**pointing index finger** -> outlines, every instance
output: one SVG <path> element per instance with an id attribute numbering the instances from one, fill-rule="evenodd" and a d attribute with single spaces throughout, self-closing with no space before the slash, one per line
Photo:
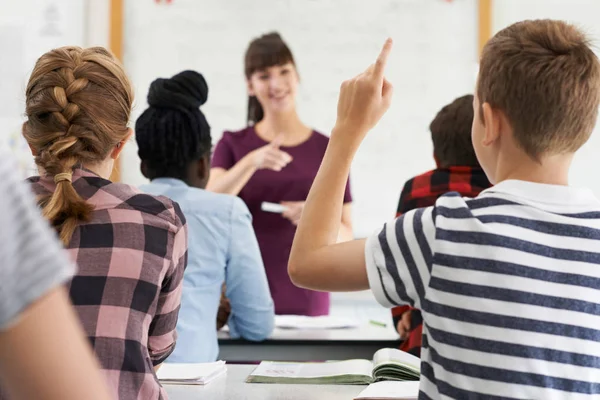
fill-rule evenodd
<path id="1" fill-rule="evenodd" d="M 388 38 L 385 43 L 374 65 L 373 72 L 375 76 L 381 79 L 383 78 L 388 57 L 391 51 L 393 42 L 391 38 Z"/>

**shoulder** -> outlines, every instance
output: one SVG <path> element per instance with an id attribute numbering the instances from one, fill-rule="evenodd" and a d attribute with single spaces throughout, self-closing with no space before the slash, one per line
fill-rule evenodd
<path id="1" fill-rule="evenodd" d="M 35 196 L 41 196 L 46 195 L 50 193 L 50 190 L 47 188 L 42 184 L 40 176 L 33 176 L 28 178 L 24 181 L 30 186 L 31 190 Z"/>
<path id="2" fill-rule="evenodd" d="M 249 126 L 239 130 L 230 130 L 224 131 L 222 136 L 220 140 L 222 142 L 235 142 L 243 140 L 249 137 L 252 133 L 253 127 Z"/>
<path id="3" fill-rule="evenodd" d="M 329 137 L 326 135 L 318 131 L 313 129 L 312 138 L 311 138 L 314 142 L 318 143 L 323 144 L 326 146 L 329 142 Z"/>
<path id="4" fill-rule="evenodd" d="M 114 205 L 114 209 L 129 210 L 140 214 L 145 224 L 168 223 L 170 230 L 177 231 L 186 224 L 186 220 L 184 215 L 178 204 L 165 196 L 156 196 L 144 193 L 132 186 L 120 183 L 115 183 L 107 181 L 107 185 L 102 187 L 102 191 L 119 199 L 119 203 Z"/>
<path id="5" fill-rule="evenodd" d="M 236 196 L 226 194 L 216 193 L 205 190 L 194 188 L 188 188 L 185 202 L 181 202 L 185 213 L 190 212 L 199 215 L 213 215 L 221 217 L 228 218 L 233 212 L 238 210 L 242 207 L 247 210 L 247 208 L 242 200 Z"/>

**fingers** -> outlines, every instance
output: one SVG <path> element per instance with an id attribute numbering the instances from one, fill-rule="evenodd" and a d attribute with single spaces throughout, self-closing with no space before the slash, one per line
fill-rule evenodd
<path id="1" fill-rule="evenodd" d="M 277 149 L 279 149 L 279 148 L 283 142 L 284 138 L 284 133 L 279 133 L 273 140 L 270 144 L 271 146 Z"/>
<path id="2" fill-rule="evenodd" d="M 391 101 L 393 96 L 393 86 L 388 80 L 384 78 L 383 82 L 382 91 L 382 98 L 384 103 L 386 107 L 386 110 L 391 105 Z"/>
<path id="3" fill-rule="evenodd" d="M 388 38 L 385 43 L 378 57 L 373 66 L 372 72 L 375 77 L 379 79 L 383 79 L 386 65 L 390 53 L 392 48 L 393 42 L 391 38 Z"/>
<path id="4" fill-rule="evenodd" d="M 272 148 L 264 154 L 263 164 L 262 162 L 262 168 L 271 169 L 275 171 L 280 171 L 292 161 L 292 157 L 287 153 L 282 151 L 275 148 Z"/>

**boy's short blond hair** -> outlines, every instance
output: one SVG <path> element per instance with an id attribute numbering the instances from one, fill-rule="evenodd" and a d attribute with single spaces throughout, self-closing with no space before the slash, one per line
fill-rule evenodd
<path id="1" fill-rule="evenodd" d="M 600 65 L 585 34 L 574 26 L 562 21 L 550 20 L 530 20 L 513 24 L 497 33 L 484 47 L 481 58 L 477 93 L 480 104 L 487 103 L 503 111 L 511 123 L 516 141 L 529 156 L 539 161 L 542 155 L 575 152 L 588 140 L 596 122 L 600 98 Z"/>

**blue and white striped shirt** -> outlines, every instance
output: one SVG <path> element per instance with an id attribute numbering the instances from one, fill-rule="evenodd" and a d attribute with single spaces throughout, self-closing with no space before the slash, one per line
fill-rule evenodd
<path id="1" fill-rule="evenodd" d="M 371 287 L 380 303 L 386 306 L 409 304 L 422 310 L 424 320 L 420 399 L 510 398 L 569 399 L 600 397 L 600 203 L 589 190 L 519 181 L 504 181 L 473 199 L 464 199 L 453 193 L 440 198 L 434 207 L 416 210 L 386 225 L 382 231 L 368 239 L 366 250 L 367 268 Z"/>

